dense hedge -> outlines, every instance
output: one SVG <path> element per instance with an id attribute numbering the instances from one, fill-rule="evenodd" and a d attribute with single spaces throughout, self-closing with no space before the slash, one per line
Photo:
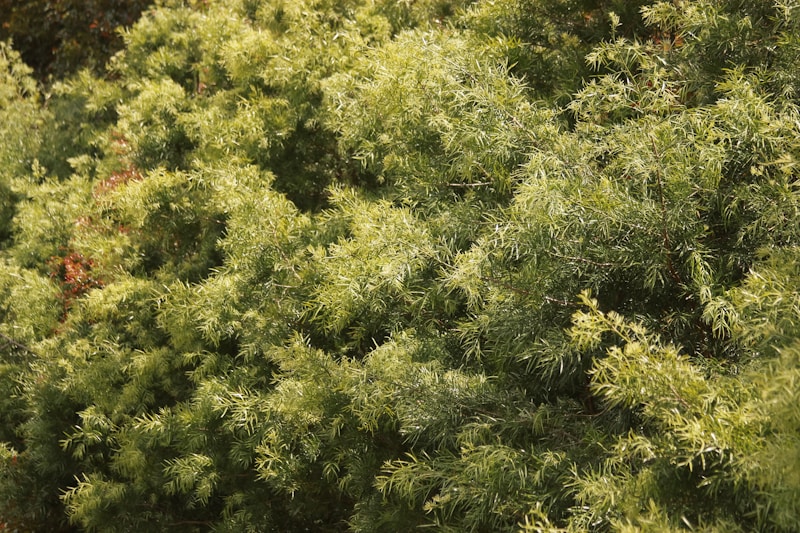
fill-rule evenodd
<path id="1" fill-rule="evenodd" d="M 122 34 L 124 48 L 104 69 L 55 78 L 42 95 L 17 51 L 0 44 L 0 514 L 1 531 L 414 531 L 472 532 L 643 531 L 793 532 L 800 528 L 800 130 L 797 102 L 800 59 L 800 4 L 793 1 L 704 0 L 627 2 L 603 0 L 212 0 L 200 2 L 162 1 Z"/>
<path id="2" fill-rule="evenodd" d="M 12 40 L 26 63 L 33 67 L 38 77 L 44 79 L 49 76 L 61 77 L 84 67 L 102 70 L 109 58 L 123 46 L 123 41 L 117 30 L 121 27 L 131 27 L 145 9 L 152 4 L 152 0 L 0 0 L 0 41 Z"/>

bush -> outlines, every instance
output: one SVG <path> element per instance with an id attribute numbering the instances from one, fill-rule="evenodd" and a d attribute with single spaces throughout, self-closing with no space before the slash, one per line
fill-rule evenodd
<path id="1" fill-rule="evenodd" d="M 789 2 L 717 1 L 651 2 L 523 1 L 211 0 L 203 3 L 163 2 L 122 33 L 126 45 L 102 79 L 87 69 L 54 85 L 44 100 L 17 56 L 3 45 L 0 86 L 0 149 L 3 247 L 0 251 L 0 522 L 33 530 L 136 531 L 495 531 L 796 531 L 798 527 L 798 362 L 800 210 L 797 175 L 800 129 L 795 93 L 799 10 Z"/>
<path id="2" fill-rule="evenodd" d="M 0 40 L 12 40 L 27 64 L 32 66 L 41 80 L 49 76 L 60 77 L 72 73 L 83 67 L 102 70 L 110 57 L 122 47 L 123 41 L 117 30 L 120 27 L 131 27 L 145 9 L 152 4 L 152 0 L 26 0 L 21 2 L 17 0 L 0 0 Z"/>

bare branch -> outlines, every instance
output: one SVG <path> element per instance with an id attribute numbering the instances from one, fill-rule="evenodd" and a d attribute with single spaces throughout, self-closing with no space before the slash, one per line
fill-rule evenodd
<path id="1" fill-rule="evenodd" d="M 38 353 L 37 353 L 27 346 L 12 338 L 0 332 L 0 336 L 5 342 L 5 346 L 9 345 L 28 353 L 36 357 L 40 357 Z"/>

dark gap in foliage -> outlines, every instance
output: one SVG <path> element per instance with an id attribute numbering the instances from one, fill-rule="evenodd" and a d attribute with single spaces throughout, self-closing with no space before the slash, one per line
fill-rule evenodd
<path id="1" fill-rule="evenodd" d="M 61 78 L 71 74 L 85 66 L 101 72 L 109 58 L 123 47 L 122 37 L 116 31 L 118 27 L 131 27 L 144 10 L 152 4 L 152 0 L 0 0 L 0 40 L 12 39 L 27 64 L 33 67 L 39 80 L 45 80 L 50 77 Z"/>

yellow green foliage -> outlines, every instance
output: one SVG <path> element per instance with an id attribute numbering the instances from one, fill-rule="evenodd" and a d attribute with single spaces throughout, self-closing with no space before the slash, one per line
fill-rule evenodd
<path id="1" fill-rule="evenodd" d="M 440 531 L 444 532 L 729 531 L 794 532 L 800 527 L 800 192 L 796 161 L 800 155 L 796 73 L 800 62 L 800 5 L 792 1 L 364 0 L 163 0 L 120 34 L 126 45 L 101 72 L 83 71 L 39 87 L 10 45 L 0 44 L 0 525 L 0 529 L 67 531 Z"/>

